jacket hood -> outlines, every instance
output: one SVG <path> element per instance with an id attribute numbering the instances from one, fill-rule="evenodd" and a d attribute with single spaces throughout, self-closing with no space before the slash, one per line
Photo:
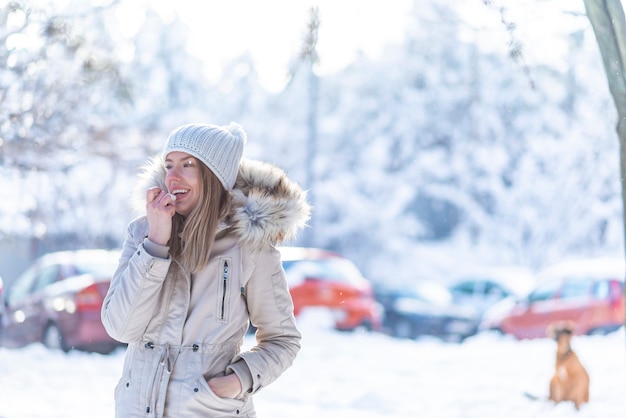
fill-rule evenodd
<path id="1" fill-rule="evenodd" d="M 306 199 L 306 192 L 296 183 L 290 180 L 285 172 L 277 166 L 268 163 L 246 159 L 242 159 L 231 195 L 232 201 L 230 212 L 225 221 L 227 228 L 233 231 L 240 241 L 253 246 L 276 245 L 295 238 L 298 230 L 304 228 L 311 215 L 311 208 Z M 166 172 L 162 158 L 156 155 L 142 167 L 132 201 L 133 208 L 141 214 L 145 214 L 146 192 L 149 188 L 156 187 L 166 190 L 165 181 Z"/>

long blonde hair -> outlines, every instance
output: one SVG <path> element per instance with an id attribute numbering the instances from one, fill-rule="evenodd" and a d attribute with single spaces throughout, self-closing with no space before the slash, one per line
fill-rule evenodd
<path id="1" fill-rule="evenodd" d="M 196 273 L 206 266 L 214 241 L 219 221 L 228 214 L 230 207 L 230 193 L 225 189 L 220 181 L 207 166 L 199 161 L 202 185 L 198 204 L 186 218 L 177 213 L 173 216 L 172 235 L 169 241 L 170 251 L 174 259 L 189 273 Z"/>

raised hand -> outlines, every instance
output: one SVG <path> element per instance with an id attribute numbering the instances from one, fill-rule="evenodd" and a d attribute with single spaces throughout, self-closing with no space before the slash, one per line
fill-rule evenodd
<path id="1" fill-rule="evenodd" d="M 167 245 L 171 235 L 172 229 L 172 218 L 175 213 L 175 203 L 176 197 L 168 192 L 157 187 L 149 189 L 146 193 L 146 209 L 149 226 L 149 231 L 148 238 L 155 243 L 162 245 Z"/>

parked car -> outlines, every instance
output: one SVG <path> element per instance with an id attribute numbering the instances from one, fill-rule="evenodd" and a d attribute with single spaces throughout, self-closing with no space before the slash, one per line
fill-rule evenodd
<path id="1" fill-rule="evenodd" d="M 294 312 L 297 317 L 304 311 L 311 308 L 328 308 L 333 315 L 335 328 L 339 330 L 353 330 L 360 327 L 370 330 L 380 329 L 382 322 L 382 309 L 375 299 L 372 285 L 362 274 L 352 261 L 334 252 L 316 248 L 290 247 L 280 247 L 283 264 L 294 305 Z"/>
<path id="2" fill-rule="evenodd" d="M 615 331 L 623 325 L 625 312 L 623 291 L 626 262 L 620 259 L 592 259 L 568 261 L 559 263 L 546 269 L 537 276 L 537 285 L 527 296 L 516 301 L 506 300 L 486 312 L 480 327 L 486 330 L 493 330 L 512 335 L 519 339 L 547 338 L 547 328 L 555 321 L 571 321 L 576 325 L 575 334 L 605 334 Z"/>
<path id="3" fill-rule="evenodd" d="M 119 259 L 119 251 L 97 250 L 80 250 L 49 253 L 41 257 L 17 279 L 7 291 L 3 321 L 2 344 L 8 347 L 21 347 L 38 341 L 50 348 L 59 348 L 67 352 L 73 348 L 106 353 L 111 351 L 120 344 L 108 336 L 101 322 L 100 316 L 101 306 Z"/>
<path id="4" fill-rule="evenodd" d="M 384 316 L 383 325 L 385 330 L 394 337 L 415 339 L 421 336 L 433 336 L 448 341 L 461 342 L 471 336 L 476 334 L 479 323 L 479 314 L 473 307 L 454 304 L 452 295 L 446 286 L 438 282 L 427 280 L 422 280 L 405 286 L 397 287 L 391 287 L 378 286 L 376 291 L 377 297 L 384 307 Z"/>
<path id="5" fill-rule="evenodd" d="M 2 331 L 2 319 L 5 307 L 4 292 L 3 278 L 0 275 L 0 337 L 1 339 Z"/>
<path id="6" fill-rule="evenodd" d="M 455 304 L 469 305 L 478 310 L 481 315 L 492 306 L 498 302 L 506 298 L 520 298 L 526 296 L 535 284 L 535 277 L 528 269 L 516 267 L 501 267 L 497 268 L 487 268 L 482 271 L 462 276 L 453 281 L 449 288 L 453 296 Z"/>

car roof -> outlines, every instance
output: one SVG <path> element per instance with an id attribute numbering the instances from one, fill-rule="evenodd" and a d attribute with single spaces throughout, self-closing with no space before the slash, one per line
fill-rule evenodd
<path id="1" fill-rule="evenodd" d="M 528 293 L 532 290 L 536 283 L 536 277 L 529 268 L 518 266 L 506 266 L 492 266 L 472 269 L 467 273 L 457 276 L 452 282 L 450 286 L 451 287 L 468 282 L 490 282 L 495 283 L 518 295 L 523 295 Z"/>
<path id="2" fill-rule="evenodd" d="M 573 276 L 584 274 L 589 277 L 598 279 L 607 278 L 617 279 L 623 282 L 626 274 L 626 260 L 623 258 L 604 258 L 575 259 L 563 261 L 550 266 L 540 272 L 538 276 L 540 281 L 554 279 L 562 277 Z"/>
<path id="3" fill-rule="evenodd" d="M 309 247 L 293 247 L 285 246 L 283 247 L 278 247 L 283 261 L 289 261 L 307 259 L 319 259 L 338 258 L 342 258 L 339 254 L 332 251 L 319 248 Z"/>
<path id="4" fill-rule="evenodd" d="M 76 260 L 80 260 L 82 262 L 90 261 L 91 260 L 95 261 L 104 259 L 108 259 L 114 261 L 119 260 L 120 250 L 93 249 L 81 249 L 79 250 L 72 250 L 52 252 L 46 254 L 40 257 L 40 262 L 43 264 L 59 263 L 64 264 L 70 264 Z"/>

